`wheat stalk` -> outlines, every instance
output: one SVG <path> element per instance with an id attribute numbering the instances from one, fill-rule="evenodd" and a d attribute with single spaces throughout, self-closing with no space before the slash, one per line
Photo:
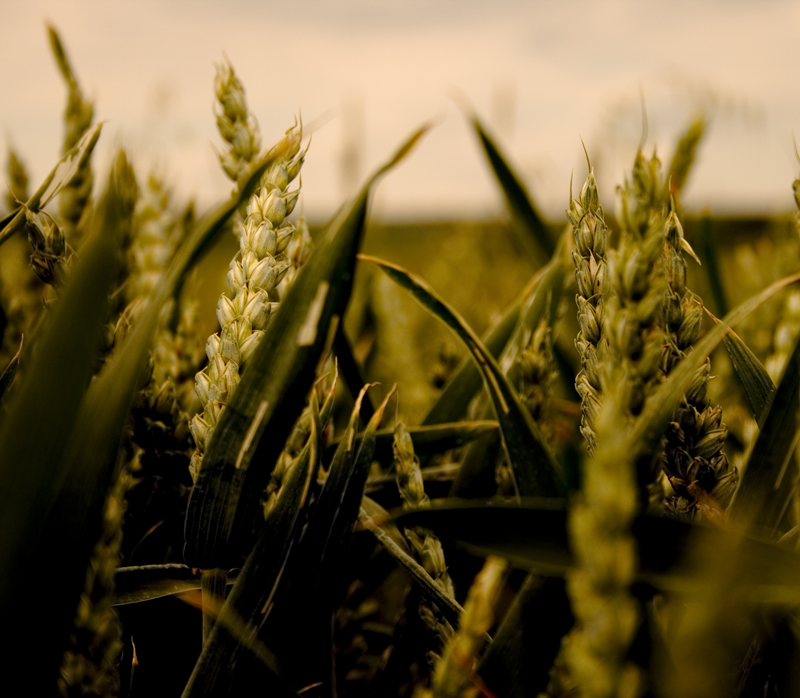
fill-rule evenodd
<path id="1" fill-rule="evenodd" d="M 91 126 L 94 118 L 94 108 L 92 102 L 85 99 L 71 66 L 57 31 L 50 25 L 48 31 L 52 49 L 60 71 L 67 85 L 68 91 L 67 105 L 64 114 L 65 130 L 62 149 L 65 154 L 76 145 Z M 60 193 L 60 213 L 67 225 L 69 234 L 74 234 L 78 229 L 78 225 L 90 199 L 94 181 L 90 162 L 88 158 L 76 174 Z M 75 247 L 79 240 L 74 239 Z"/>
<path id="2" fill-rule="evenodd" d="M 600 203 L 594 174 L 590 166 L 589 175 L 581 190 L 579 201 L 570 197 L 570 206 L 566 213 L 572 227 L 574 247 L 572 253 L 578 290 L 576 297 L 578 308 L 579 332 L 575 342 L 581 361 L 581 370 L 576 377 L 575 386 L 581 398 L 581 432 L 586 440 L 588 454 L 593 455 L 597 448 L 595 425 L 601 402 L 602 389 L 600 371 L 601 362 L 607 350 L 608 341 L 605 335 L 605 303 L 609 288 L 608 262 L 606 256 L 609 232 Z"/>
<path id="3" fill-rule="evenodd" d="M 204 451 L 222 410 L 239 381 L 240 374 L 262 337 L 271 313 L 278 308 L 277 286 L 290 268 L 285 252 L 296 227 L 285 219 L 294 209 L 300 190 L 289 192 L 287 187 L 299 174 L 305 153 L 301 153 L 302 126 L 294 125 L 274 148 L 277 157 L 265 173 L 262 184 L 247 204 L 245 220 L 235 222 L 241 250 L 231 263 L 227 278 L 228 292 L 221 295 L 216 309 L 221 331 L 209 338 L 206 348 L 209 365 L 196 376 L 196 388 L 204 411 L 191 420 L 191 429 L 197 448 L 189 468 L 196 479 Z"/>
<path id="4" fill-rule="evenodd" d="M 696 374 L 692 384 L 675 412 L 666 432 L 665 448 L 661 463 L 672 491 L 666 498 L 666 508 L 674 513 L 692 516 L 698 513 L 713 518 L 726 509 L 734 494 L 738 478 L 736 470 L 731 468 L 722 450 L 727 436 L 727 429 L 722 422 L 722 407 L 711 405 L 706 395 L 710 371 L 709 358 Z M 667 281 L 663 310 L 665 331 L 665 342 L 662 360 L 662 371 L 666 377 L 698 338 L 703 313 L 701 300 L 686 288 L 686 264 L 684 253 L 694 254 L 683 234 L 683 229 L 675 211 L 674 203 L 665 222 L 666 239 L 663 260 Z"/>
<path id="5" fill-rule="evenodd" d="M 629 593 L 637 563 L 636 545 L 629 529 L 639 505 L 636 465 L 625 448 L 624 432 L 637 417 L 658 381 L 662 342 L 658 321 L 665 288 L 657 266 L 664 244 L 664 221 L 658 210 L 657 157 L 648 161 L 638 152 L 631 180 L 619 191 L 622 231 L 620 247 L 611 257 L 610 278 L 614 293 L 605 296 L 605 323 L 608 346 L 599 364 L 602 405 L 597 416 L 597 447 L 593 456 L 584 466 L 581 492 L 569 510 L 568 528 L 577 566 L 567 576 L 569 595 L 578 626 L 563 642 L 564 661 L 581 695 L 597 698 L 638 695 L 641 691 L 641 670 L 625 658 L 639 622 L 638 603 Z M 590 199 L 582 208 L 590 209 Z"/>

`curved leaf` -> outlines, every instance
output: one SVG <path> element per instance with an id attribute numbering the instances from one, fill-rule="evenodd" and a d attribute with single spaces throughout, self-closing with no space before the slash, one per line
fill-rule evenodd
<path id="1" fill-rule="evenodd" d="M 24 208 L 34 213 L 38 212 L 58 194 L 72 179 L 90 156 L 99 138 L 103 123 L 101 122 L 92 127 L 75 147 L 64 155 L 39 188 L 23 207 L 18 208 L 7 215 L 0 222 L 0 246 L 20 229 L 25 220 Z"/>
<path id="2" fill-rule="evenodd" d="M 201 589 L 201 577 L 200 572 L 181 564 L 163 564 L 117 568 L 114 579 L 115 591 L 113 605 L 118 606 L 140 603 L 171 595 Z M 238 575 L 238 570 L 229 574 L 228 585 L 232 586 Z"/>
<path id="3" fill-rule="evenodd" d="M 521 235 L 523 242 L 530 251 L 534 260 L 541 264 L 553 255 L 556 246 L 542 217 L 533 203 L 524 185 L 509 165 L 498 147 L 482 126 L 477 117 L 473 115 L 470 119 L 503 193 L 515 224 Z"/>
<path id="4" fill-rule="evenodd" d="M 466 416 L 469 404 L 483 385 L 482 374 L 469 355 L 457 369 L 422 422 L 423 426 L 456 421 Z M 525 295 L 524 292 L 505 312 L 501 317 L 481 338 L 489 353 L 498 360 L 517 326 Z M 542 275 L 536 277 L 537 282 Z"/>
<path id="5" fill-rule="evenodd" d="M 796 603 L 800 600 L 800 556 L 774 545 L 750 538 L 740 538 L 728 531 L 672 518 L 641 515 L 634 520 L 632 532 L 636 541 L 639 559 L 638 580 L 667 591 L 691 591 L 697 584 L 696 570 L 687 554 L 696 554 L 696 544 L 718 549 L 723 545 L 731 545 L 737 556 L 736 578 L 729 581 L 753 593 L 753 598 L 771 602 Z M 519 567 L 550 576 L 562 576 L 571 567 L 573 559 L 569 544 L 566 504 L 564 500 L 530 500 L 518 505 L 495 502 L 480 503 L 449 500 L 433 502 L 431 507 L 401 514 L 394 520 L 401 525 L 419 525 L 459 542 L 469 550 L 480 555 L 493 554 L 503 556 Z"/>
<path id="6" fill-rule="evenodd" d="M 753 416 L 758 425 L 762 429 L 777 389 L 771 378 L 762 364 L 745 343 L 735 332 L 730 331 L 723 336 L 723 342 L 743 389 L 744 394 Z M 712 316 L 715 322 L 718 320 Z"/>
<path id="7" fill-rule="evenodd" d="M 430 454 L 438 454 L 450 449 L 458 448 L 484 434 L 494 432 L 499 428 L 499 422 L 492 420 L 478 420 L 474 421 L 436 424 L 428 426 L 412 427 L 407 428 L 413 440 L 417 455 Z M 374 459 L 384 462 L 393 458 L 393 450 L 394 430 L 388 428 L 376 431 L 376 438 Z M 338 445 L 341 439 L 335 439 L 326 450 L 326 455 L 330 456 Z M 363 434 L 359 433 L 356 438 L 357 442 L 361 441 Z"/>
<path id="8" fill-rule="evenodd" d="M 545 319 L 552 328 L 555 321 L 558 307 L 563 294 L 564 271 L 563 254 L 564 236 L 550 263 L 542 269 L 541 279 L 524 305 L 519 320 L 502 352 L 499 362 L 512 387 L 519 385 L 519 366 L 517 360 L 524 348 L 523 342 L 538 326 Z M 471 498 L 491 496 L 496 490 L 495 466 L 501 449 L 497 434 L 488 434 L 469 445 L 461 460 L 460 466 L 450 490 L 450 496 Z M 487 407 L 482 416 L 491 416 L 491 408 Z"/>
<path id="9" fill-rule="evenodd" d="M 771 533 L 777 529 L 789 505 L 795 486 L 795 477 L 789 465 L 794 456 L 800 435 L 798 429 L 798 409 L 800 405 L 800 342 L 796 341 L 794 349 L 787 363 L 771 404 L 767 406 L 767 412 L 749 459 L 730 510 L 730 519 L 753 527 L 757 530 L 764 528 Z"/>
<path id="10" fill-rule="evenodd" d="M 557 462 L 542 438 L 538 429 L 528 413 L 521 404 L 515 391 L 494 359 L 480 340 L 455 310 L 439 297 L 426 282 L 400 267 L 379 259 L 361 255 L 360 257 L 377 265 L 394 281 L 411 292 L 422 305 L 448 325 L 465 344 L 482 372 L 500 425 L 501 437 L 517 482 L 520 493 L 524 495 L 555 496 L 563 491 Z"/>

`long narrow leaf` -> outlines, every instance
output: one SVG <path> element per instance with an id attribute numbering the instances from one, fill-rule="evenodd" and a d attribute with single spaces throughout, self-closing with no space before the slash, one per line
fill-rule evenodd
<path id="1" fill-rule="evenodd" d="M 744 394 L 753 416 L 758 424 L 762 429 L 777 389 L 763 365 L 739 336 L 731 330 L 723 336 L 723 342 L 743 389 Z"/>
<path id="2" fill-rule="evenodd" d="M 298 274 L 250 361 L 248 368 L 221 416 L 207 449 L 187 510 L 185 559 L 189 564 L 206 569 L 234 567 L 251 545 L 251 531 L 257 526 L 259 503 L 270 473 L 313 382 L 315 368 L 330 331 L 343 315 L 350 297 L 356 254 L 364 231 L 367 206 L 372 187 L 380 176 L 403 158 L 426 130 L 422 128 L 404 144 L 393 158 L 370 179 L 353 202 L 342 210 L 330 226 L 326 238 Z"/>
<path id="3" fill-rule="evenodd" d="M 376 264 L 394 281 L 411 292 L 422 305 L 448 325 L 465 344 L 482 372 L 501 427 L 501 436 L 521 494 L 525 496 L 558 496 L 562 491 L 558 465 L 530 416 L 521 404 L 517 395 L 497 363 L 477 336 L 455 310 L 439 297 L 426 282 L 407 271 L 388 262 L 363 255 L 362 258 Z"/>
<path id="4" fill-rule="evenodd" d="M 67 185 L 90 156 L 99 138 L 103 123 L 101 122 L 90 129 L 73 149 L 66 153 L 30 199 L 26 202 L 25 207 L 34 213 L 40 210 L 60 192 L 63 187 Z M 25 220 L 24 208 L 20 207 L 5 216 L 0 222 L 0 245 L 7 241 L 12 235 L 20 229 Z"/>
<path id="5" fill-rule="evenodd" d="M 242 619 L 247 624 L 247 638 L 254 638 L 269 609 L 270 600 L 295 538 L 298 521 L 311 485 L 312 475 L 317 469 L 317 441 L 316 426 L 312 420 L 312 432 L 308 442 L 294 464 L 282 488 L 276 503 L 220 615 L 220 620 L 229 616 Z M 183 693 L 186 698 L 218 695 L 231 681 L 237 659 L 245 647 L 224 622 L 217 621 Z"/>
<path id="6" fill-rule="evenodd" d="M 444 592 L 428 573 L 407 551 L 407 545 L 395 527 L 393 532 L 393 526 L 388 521 L 390 517 L 389 513 L 373 500 L 365 496 L 359 516 L 359 524 L 369 530 L 399 565 L 405 569 L 414 583 L 418 585 L 424 597 L 431 603 L 436 605 L 453 628 L 459 628 L 463 609 L 454 598 Z"/>
<path id="7" fill-rule="evenodd" d="M 505 198 L 514 222 L 520 233 L 524 244 L 528 247 L 534 260 L 542 264 L 554 254 L 555 244 L 542 217 L 536 208 L 520 179 L 514 172 L 496 144 L 483 127 L 476 116 L 472 116 L 471 121 Z"/>
<path id="8" fill-rule="evenodd" d="M 482 374 L 469 355 L 457 369 L 437 400 L 427 414 L 422 423 L 424 426 L 457 421 L 466 415 L 470 402 L 483 386 Z M 525 294 L 523 292 L 511 305 L 500 318 L 481 338 L 489 353 L 498 360 L 517 325 Z"/>
<path id="9" fill-rule="evenodd" d="M 794 476 L 789 465 L 795 453 L 798 441 L 798 410 L 800 406 L 800 342 L 796 342 L 766 416 L 746 467 L 730 512 L 731 519 L 772 533 L 777 527 L 786 511 L 794 485 Z"/>
<path id="10" fill-rule="evenodd" d="M 330 587 L 330 577 L 339 564 L 342 545 L 349 537 L 358 518 L 365 487 L 374 453 L 377 431 L 388 403 L 394 392 L 394 387 L 386 396 L 367 425 L 360 443 L 353 439 L 353 448 L 356 453 L 348 468 L 343 468 L 336 472 L 331 469 L 314 515 L 314 523 L 319 531 L 324 532 L 325 543 L 322 547 L 322 563 L 320 567 L 318 585 L 323 583 L 327 591 Z"/>
<path id="11" fill-rule="evenodd" d="M 275 608 L 261 635 L 265 644 L 275 651 L 291 678 L 307 683 L 324 679 L 322 666 L 328 653 L 328 621 L 333 610 L 332 599 L 340 591 L 344 570 L 342 566 L 345 545 L 357 519 L 372 456 L 376 431 L 391 394 L 386 397 L 367 426 L 361 444 L 356 443 L 356 431 L 365 391 L 368 385 L 357 396 L 347 428 L 328 471 L 324 485 L 295 555 L 291 558 L 275 596 Z"/>
<path id="12" fill-rule="evenodd" d="M 104 251 L 91 280 L 86 279 L 100 299 L 80 302 L 64 325 L 58 324 L 53 349 L 43 350 L 43 344 L 32 355 L 50 359 L 47 371 L 35 371 L 32 360 L 29 374 L 46 383 L 30 392 L 21 385 L 21 389 L 33 402 L 27 428 L 16 428 L 17 438 L 26 430 L 38 448 L 51 451 L 44 464 L 23 471 L 39 480 L 39 487 L 50 491 L 48 503 L 31 496 L 17 497 L 14 506 L 3 510 L 11 515 L 21 506 L 31 506 L 30 513 L 43 532 L 34 543 L 24 535 L 3 537 L 25 545 L 31 561 L 27 566 L 32 579 L 44 579 L 51 564 L 59 569 L 60 581 L 57 594 L 50 590 L 38 596 L 48 596 L 47 620 L 35 621 L 32 613 L 24 622 L 32 629 L 46 624 L 51 629 L 46 638 L 52 647 L 52 668 L 56 671 L 85 580 L 86 567 L 100 531 L 101 513 L 116 472 L 118 447 L 134 392 L 141 386 L 152 337 L 161 309 L 197 257 L 197 249 L 205 246 L 238 206 L 238 196 L 199 226 L 174 263 L 166 281 L 159 286 L 127 343 L 93 380 L 80 405 L 74 404 L 73 389 L 59 389 L 60 382 L 74 370 L 91 370 L 96 358 L 96 348 L 80 345 L 102 331 L 118 250 L 119 213 L 112 197 L 96 218 L 103 223 L 92 244 Z M 71 305 L 67 300 L 73 286 L 82 278 L 80 271 L 58 304 L 57 315 Z M 48 425 L 48 438 L 43 439 L 36 429 L 37 419 Z M 250 188 L 255 186 L 266 164 L 252 174 Z M 26 581 L 24 593 L 34 594 L 38 586 Z M 88 247 L 81 264 L 88 266 L 87 258 L 94 259 L 92 249 Z M 61 370 L 60 378 L 48 380 L 50 370 Z M 114 177 L 124 176 L 125 169 L 119 162 Z M 89 373 L 80 380 L 82 390 L 88 382 Z M 51 417 L 44 404 L 58 411 Z M 51 395 L 52 401 L 42 402 L 41 395 Z M 11 494 L 15 486 L 3 487 L 2 491 Z M 101 302 L 102 312 L 93 307 Z M 70 398 L 69 407 L 61 402 Z M 13 428 L 13 420 L 4 424 Z"/>
<path id="13" fill-rule="evenodd" d="M 47 554 L 51 542 L 41 536 L 47 520 L 68 477 L 70 463 L 65 454 L 94 365 L 115 275 L 118 221 L 117 196 L 113 189 L 104 201 L 98 226 L 71 280 L 40 334 L 18 393 L 0 427 L 0 570 L 0 609 L 8 627 L 18 641 L 10 645 L 4 659 L 29 675 L 29 686 L 34 694 L 44 694 L 54 682 L 85 575 L 61 577 L 54 590 L 40 577 L 53 561 Z M 88 555 L 80 561 L 85 572 Z M 13 572 L 29 571 L 30 577 Z M 41 627 L 48 627 L 48 633 L 41 634 Z M 40 601 L 46 597 L 50 600 L 46 606 Z M 36 653 L 29 652 L 32 646 L 38 647 Z"/>
<path id="14" fill-rule="evenodd" d="M 498 422 L 494 420 L 477 420 L 461 422 L 436 424 L 431 426 L 409 427 L 408 431 L 412 438 L 417 455 L 442 453 L 447 450 L 457 448 L 487 433 L 496 432 L 499 426 Z M 394 428 L 380 429 L 376 434 L 374 459 L 385 462 L 393 457 Z M 326 455 L 332 455 L 341 440 L 336 438 L 328 447 Z M 356 438 L 359 443 L 364 436 L 360 432 Z"/>
<path id="15" fill-rule="evenodd" d="M 563 576 L 573 563 L 567 528 L 567 512 L 564 500 L 523 500 L 522 506 L 499 503 L 465 503 L 460 500 L 443 500 L 429 508 L 401 514 L 394 520 L 404 526 L 419 525 L 433 530 L 437 535 L 458 541 L 469 550 L 480 555 L 495 554 L 505 557 L 517 566 L 550 576 Z M 637 544 L 639 559 L 638 579 L 662 590 L 687 592 L 695 588 L 698 580 L 687 556 L 692 546 L 700 544 L 714 548 L 734 542 L 738 558 L 737 577 L 730 580 L 764 601 L 797 603 L 800 598 L 800 557 L 780 547 L 749 538 L 739 540 L 729 531 L 670 518 L 641 515 L 634 520 L 632 532 Z"/>
<path id="16" fill-rule="evenodd" d="M 150 601 L 162 597 L 200 589 L 200 572 L 181 564 L 161 564 L 118 568 L 114 579 L 115 591 L 113 605 L 120 606 Z M 228 577 L 228 585 L 232 585 L 239 574 L 235 572 Z"/>

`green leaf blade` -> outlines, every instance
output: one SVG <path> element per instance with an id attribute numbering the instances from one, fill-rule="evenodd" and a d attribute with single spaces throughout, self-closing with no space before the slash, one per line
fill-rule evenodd
<path id="1" fill-rule="evenodd" d="M 361 255 L 361 258 L 376 264 L 393 280 L 408 291 L 426 308 L 449 326 L 469 350 L 483 375 L 501 427 L 501 436 L 517 481 L 519 492 L 525 496 L 558 496 L 563 490 L 558 465 L 530 416 L 521 404 L 517 395 L 497 363 L 480 340 L 456 311 L 440 298 L 426 282 L 398 266 L 376 258 Z"/>
<path id="2" fill-rule="evenodd" d="M 529 249 L 534 260 L 542 264 L 553 255 L 556 246 L 541 215 L 536 208 L 520 179 L 513 170 L 494 141 L 488 134 L 478 119 L 474 115 L 471 119 L 473 127 L 503 193 L 515 224 L 519 230 L 524 243 Z"/>
<path id="3" fill-rule="evenodd" d="M 796 342 L 777 389 L 765 415 L 762 426 L 743 474 L 730 511 L 731 520 L 752 527 L 757 531 L 765 530 L 771 536 L 779 526 L 794 490 L 794 478 L 790 473 L 790 462 L 794 455 L 798 440 L 798 409 L 800 405 L 800 342 Z"/>

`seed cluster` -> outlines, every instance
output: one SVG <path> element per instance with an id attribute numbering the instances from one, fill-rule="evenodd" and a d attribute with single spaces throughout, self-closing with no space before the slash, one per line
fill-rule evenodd
<path id="1" fill-rule="evenodd" d="M 604 329 L 605 317 L 604 306 L 608 291 L 609 275 L 606 253 L 608 246 L 608 229 L 599 200 L 594 173 L 590 170 L 587 180 L 582 189 L 578 201 L 571 199 L 567 217 L 572 227 L 574 246 L 572 254 L 578 291 L 577 295 L 579 330 L 575 343 L 581 360 L 581 369 L 576 378 L 575 387 L 581 398 L 581 432 L 586 440 L 588 454 L 593 455 L 597 448 L 596 421 L 600 409 L 602 388 L 600 365 L 608 343 Z"/>
<path id="2" fill-rule="evenodd" d="M 75 76 L 57 32 L 50 26 L 49 31 L 51 44 L 58 66 L 67 85 L 68 95 L 64 116 L 65 130 L 62 151 L 66 153 L 75 147 L 91 126 L 94 118 L 94 107 L 91 101 L 86 100 Z M 94 180 L 89 159 L 87 159 L 72 179 L 60 193 L 60 212 L 67 226 L 73 246 L 78 247 L 77 234 L 79 230 L 78 225 L 91 196 Z"/>
<path id="3" fill-rule="evenodd" d="M 298 177 L 306 152 L 301 152 L 302 126 L 296 123 L 272 151 L 276 156 L 263 177 L 261 185 L 248 202 L 244 220 L 237 219 L 234 224 L 240 247 L 237 257 L 231 262 L 227 277 L 228 292 L 221 295 L 216 309 L 221 331 L 210 337 L 206 345 L 208 366 L 196 375 L 195 386 L 204 410 L 191 420 L 191 429 L 197 448 L 190 467 L 193 478 L 197 477 L 204 452 L 221 412 L 238 383 L 241 372 L 260 341 L 271 315 L 279 305 L 278 286 L 292 266 L 285 252 L 296 230 L 295 225 L 285 219 L 294 209 L 299 197 L 299 188 L 289 193 L 288 186 Z M 248 115 L 242 86 L 229 66 L 219 68 L 216 84 L 217 95 L 223 108 L 218 121 L 222 135 L 231 145 L 230 151 L 221 156 L 223 166 L 232 180 L 245 171 L 258 143 L 254 119 Z M 249 134 L 246 144 L 243 139 L 245 133 Z"/>
<path id="4" fill-rule="evenodd" d="M 415 455 L 412 438 L 405 424 L 398 422 L 395 427 L 393 447 L 395 468 L 398 487 L 405 510 L 430 506 L 430 500 L 425 492 L 419 458 Z M 419 527 L 404 529 L 404 533 L 420 563 L 438 586 L 449 596 L 454 597 L 455 593 L 453 583 L 448 573 L 442 546 L 438 537 L 429 530 Z M 440 619 L 431 607 L 423 603 L 420 607 L 420 614 L 427 627 L 438 634 L 441 642 L 445 642 L 452 633 L 452 628 L 446 620 Z"/>
<path id="5" fill-rule="evenodd" d="M 260 150 L 261 142 L 259 128 L 254 116 L 249 112 L 246 101 L 244 87 L 229 64 L 218 66 L 215 81 L 215 93 L 221 109 L 217 116 L 217 125 L 221 136 L 231 147 L 219 156 L 224 171 L 233 182 L 238 182 Z"/>
<path id="6" fill-rule="evenodd" d="M 710 370 L 710 358 L 696 373 L 666 432 L 666 442 L 661 464 L 672 491 L 666 498 L 666 509 L 673 513 L 691 516 L 700 513 L 709 518 L 726 509 L 734 494 L 738 476 L 735 468 L 731 468 L 722 449 L 727 437 L 727 429 L 722 422 L 722 410 L 720 406 L 712 406 L 706 396 Z M 703 312 L 700 300 L 686 288 L 686 262 L 683 256 L 684 251 L 692 252 L 684 237 L 681 224 L 673 208 L 665 221 L 666 238 L 663 261 L 667 282 L 663 309 L 665 332 L 665 340 L 662 358 L 662 372 L 667 376 L 695 342 L 699 334 Z"/>

